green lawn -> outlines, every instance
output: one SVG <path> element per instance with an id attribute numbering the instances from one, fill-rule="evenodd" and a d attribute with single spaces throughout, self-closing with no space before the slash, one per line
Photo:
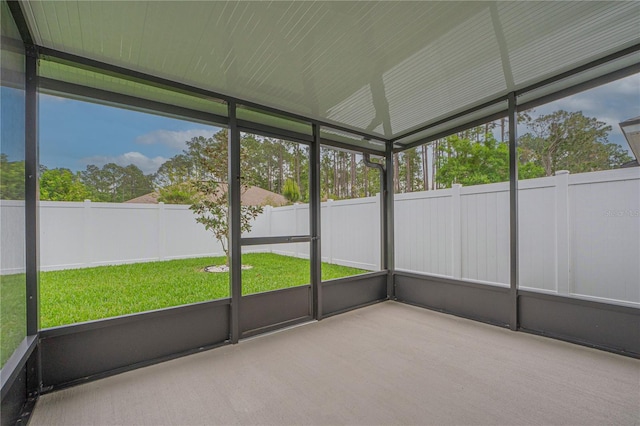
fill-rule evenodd
<path id="1" fill-rule="evenodd" d="M 0 275 L 0 369 L 26 335 L 26 277 L 24 274 Z"/>
<path id="2" fill-rule="evenodd" d="M 41 328 L 45 328 L 175 306 L 197 302 L 229 297 L 229 273 L 202 273 L 204 266 L 224 264 L 224 258 L 196 258 L 190 259 L 120 265 L 47 272 L 41 272 L 40 279 Z M 309 260 L 265 253 L 243 254 L 243 264 L 254 266 L 249 270 L 242 270 L 243 295 L 301 285 L 309 284 Z M 326 280 L 359 274 L 368 271 L 322 263 L 322 279 Z"/>

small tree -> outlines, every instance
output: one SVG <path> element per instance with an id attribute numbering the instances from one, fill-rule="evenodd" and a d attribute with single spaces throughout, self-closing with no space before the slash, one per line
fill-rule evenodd
<path id="1" fill-rule="evenodd" d="M 292 179 L 286 179 L 283 189 L 283 194 L 286 199 L 291 202 L 295 202 L 299 200 L 301 195 L 300 193 L 300 189 L 297 183 Z"/>
<path id="2" fill-rule="evenodd" d="M 42 167 L 40 177 L 40 199 L 52 201 L 81 201 L 90 198 L 90 192 L 80 180 L 79 174 L 75 174 L 70 170 L 65 168 L 47 169 Z"/>
<path id="3" fill-rule="evenodd" d="M 437 158 L 438 172 L 436 176 L 436 181 L 446 187 L 451 187 L 452 184 L 457 183 L 467 186 L 503 182 L 509 180 L 509 152 L 507 144 L 498 142 L 491 134 L 486 134 L 483 141 L 475 141 L 455 135 L 447 137 L 437 148 Z M 527 179 L 544 176 L 544 169 L 536 164 L 529 162 L 520 161 L 518 168 L 519 179 Z M 523 150 L 519 148 L 520 160 L 523 160 Z"/>
<path id="4" fill-rule="evenodd" d="M 187 149 L 186 153 L 194 158 L 201 171 L 201 179 L 192 181 L 195 200 L 190 208 L 196 215 L 196 221 L 204 225 L 206 230 L 211 231 L 222 246 L 226 259 L 225 265 L 229 266 L 229 228 L 230 212 L 228 200 L 227 169 L 227 129 L 215 133 L 213 138 L 196 137 L 187 142 Z M 257 217 L 263 210 L 261 206 L 253 206 L 241 205 L 241 232 L 249 232 L 251 228 L 251 221 Z M 247 182 L 243 180 L 241 184 L 241 193 L 245 193 L 248 188 Z M 246 163 L 246 153 L 241 150 L 241 161 Z"/>
<path id="5" fill-rule="evenodd" d="M 166 204 L 183 204 L 181 205 L 193 204 L 195 200 L 195 195 L 191 184 L 187 182 L 183 183 L 175 184 L 159 188 L 158 193 L 159 194 L 158 201 L 163 202 Z"/>

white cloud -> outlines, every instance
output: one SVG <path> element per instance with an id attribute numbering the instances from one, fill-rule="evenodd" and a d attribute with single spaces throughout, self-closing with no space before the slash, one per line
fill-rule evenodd
<path id="1" fill-rule="evenodd" d="M 162 130 L 158 130 L 138 136 L 136 139 L 136 143 L 147 145 L 160 144 L 179 150 L 183 150 L 186 146 L 185 142 L 199 136 L 210 137 L 215 133 L 215 130 L 202 128 L 200 129 L 193 129 L 181 131 Z"/>
<path id="2" fill-rule="evenodd" d="M 635 96 L 636 100 L 640 95 L 640 74 L 635 74 L 630 76 L 613 82 L 608 84 L 608 92 L 618 94 L 624 96 Z"/>
<path id="3" fill-rule="evenodd" d="M 162 164 L 169 159 L 159 156 L 152 158 L 150 158 L 139 152 L 128 152 L 118 156 L 97 156 L 87 157 L 80 160 L 85 166 L 91 164 L 101 167 L 108 163 L 114 163 L 123 167 L 132 164 L 138 167 L 146 174 L 155 173 Z"/>
<path id="4" fill-rule="evenodd" d="M 545 114 L 560 109 L 571 111 L 582 111 L 585 115 L 597 118 L 602 121 L 607 117 L 609 123 L 616 123 L 640 115 L 640 73 L 631 76 L 564 98 L 536 108 L 537 114 Z"/>
<path id="5" fill-rule="evenodd" d="M 544 106 L 549 112 L 561 109 L 568 111 L 583 111 L 583 112 L 595 110 L 598 104 L 596 99 L 591 94 L 580 94 L 558 100 L 550 104 Z"/>

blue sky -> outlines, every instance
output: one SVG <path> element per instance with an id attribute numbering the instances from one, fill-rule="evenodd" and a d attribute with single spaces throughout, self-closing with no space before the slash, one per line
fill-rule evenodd
<path id="1" fill-rule="evenodd" d="M 65 167 L 76 171 L 85 169 L 88 164 L 102 165 L 112 162 L 122 165 L 135 164 L 146 173 L 154 173 L 163 162 L 182 151 L 185 142 L 195 136 L 210 136 L 220 129 L 210 126 L 133 111 L 49 96 L 40 95 L 40 162 L 50 168 Z"/>
<path id="2" fill-rule="evenodd" d="M 40 162 L 50 168 L 65 167 L 75 171 L 84 170 L 88 164 L 102 165 L 112 162 L 122 165 L 135 164 L 146 173 L 154 173 L 163 162 L 182 151 L 186 141 L 195 136 L 210 136 L 217 131 L 215 127 L 117 108 L 41 95 L 40 100 Z M 610 141 L 629 149 L 617 123 L 640 115 L 640 74 L 639 74 L 536 108 L 536 114 L 546 114 L 558 109 L 581 111 L 588 116 L 595 117 L 611 125 Z"/>
<path id="3" fill-rule="evenodd" d="M 630 151 L 627 143 L 618 124 L 623 121 L 640 116 L 640 74 L 636 74 L 629 77 L 615 81 L 575 95 L 535 108 L 536 114 L 547 114 L 560 109 L 571 111 L 582 111 L 585 116 L 594 117 L 606 123 L 613 128 L 609 136 L 609 141 L 617 143 Z"/>

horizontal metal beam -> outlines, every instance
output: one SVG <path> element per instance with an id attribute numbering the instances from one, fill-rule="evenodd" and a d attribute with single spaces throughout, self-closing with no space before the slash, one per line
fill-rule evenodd
<path id="1" fill-rule="evenodd" d="M 566 97 L 606 84 L 622 78 L 624 78 L 640 72 L 640 63 L 638 63 L 603 75 L 552 93 L 522 104 L 518 104 L 518 111 L 524 111 Z"/>
<path id="2" fill-rule="evenodd" d="M 297 243 L 310 242 L 312 239 L 311 235 L 303 235 L 301 236 L 283 236 L 263 237 L 259 237 L 241 238 L 240 242 L 242 246 L 273 244 L 293 243 Z"/>
<path id="3" fill-rule="evenodd" d="M 325 146 L 339 150 L 373 155 L 382 157 L 385 155 L 384 146 L 382 147 L 380 151 L 373 149 L 359 146 L 355 145 L 350 145 L 347 143 L 332 140 L 324 138 L 321 138 L 320 142 L 322 146 Z"/>
<path id="4" fill-rule="evenodd" d="M 244 338 L 290 326 L 294 324 L 313 320 L 311 305 L 311 285 L 302 285 L 276 290 L 242 296 L 242 305 L 243 309 L 240 315 L 240 326 L 243 339 Z"/>
<path id="5" fill-rule="evenodd" d="M 391 139 L 390 142 L 395 143 L 404 138 L 414 135 L 459 118 L 463 117 L 501 102 L 505 102 L 507 99 L 507 94 L 505 94 L 493 99 L 455 114 L 451 116 L 445 117 L 434 122 L 404 133 Z M 506 105 L 505 110 L 506 112 Z"/>
<path id="6" fill-rule="evenodd" d="M 322 302 L 322 311 L 324 317 L 338 314 L 374 303 L 382 301 L 387 299 L 387 284 L 388 270 L 375 272 L 336 279 L 322 282 L 323 299 Z"/>
<path id="7" fill-rule="evenodd" d="M 246 132 L 257 134 L 262 136 L 271 137 L 279 139 L 284 139 L 308 145 L 310 145 L 313 139 L 313 136 L 293 131 L 244 120 L 237 120 L 239 130 Z"/>
<path id="8" fill-rule="evenodd" d="M 392 151 L 395 153 L 404 151 L 427 143 L 468 129 L 473 127 L 505 117 L 508 113 L 507 107 L 505 110 L 482 117 L 469 122 L 435 134 L 402 146 L 401 148 L 396 148 Z"/>
<path id="9" fill-rule="evenodd" d="M 22 55 L 26 54 L 25 53 L 25 43 L 20 39 L 9 37 L 4 35 L 0 35 L 0 43 L 3 51 L 8 51 Z M 3 86 L 4 84 L 4 77 L 3 79 Z"/>
<path id="10" fill-rule="evenodd" d="M 2 374 L 0 376 L 0 399 L 4 398 L 21 370 L 26 365 L 29 358 L 36 348 L 38 341 L 38 337 L 34 335 L 25 337 L 7 360 L 2 368 Z"/>
<path id="11" fill-rule="evenodd" d="M 511 305 L 510 292 L 509 288 L 500 287 L 467 282 L 459 280 L 401 271 L 396 271 L 395 278 L 397 300 L 406 303 L 504 327 L 508 327 Z"/>
<path id="12" fill-rule="evenodd" d="M 101 100 L 106 104 L 119 106 L 135 110 L 140 110 L 151 113 L 157 113 L 174 118 L 180 118 L 193 120 L 209 124 L 226 126 L 228 121 L 226 117 L 214 114 L 178 106 L 122 94 L 84 86 L 52 79 L 42 77 L 39 79 L 40 85 L 40 91 L 53 94 L 68 95 L 72 98 L 86 101 L 97 100 Z"/>
<path id="13" fill-rule="evenodd" d="M 638 319 L 639 312 L 638 308 L 623 306 L 600 302 L 584 300 L 558 295 L 519 290 L 520 316 L 520 330 L 613 352 L 632 357 L 640 358 L 640 323 Z"/>
<path id="14" fill-rule="evenodd" d="M 530 85 L 524 88 L 515 91 L 516 97 L 539 88 L 556 82 L 604 64 L 620 58 L 640 51 L 640 44 L 635 44 L 633 46 L 611 54 L 578 67 Z"/>
<path id="15" fill-rule="evenodd" d="M 67 326 L 41 331 L 40 342 L 44 392 L 108 376 L 165 360 L 215 347 L 225 343 L 229 336 L 229 298 L 217 301 L 205 302 L 97 321 L 90 323 Z M 133 351 L 122 348 L 135 348 Z"/>
<path id="16" fill-rule="evenodd" d="M 156 76 L 103 62 L 44 47 L 38 46 L 39 54 L 44 58 L 51 61 L 89 70 L 140 83 L 193 96 L 199 96 L 209 99 L 223 101 L 228 103 L 233 101 L 237 104 L 253 108 L 262 111 L 286 117 L 311 124 L 317 124 L 321 126 L 357 135 L 365 138 L 385 140 L 378 135 L 308 117 L 234 97 Z"/>

